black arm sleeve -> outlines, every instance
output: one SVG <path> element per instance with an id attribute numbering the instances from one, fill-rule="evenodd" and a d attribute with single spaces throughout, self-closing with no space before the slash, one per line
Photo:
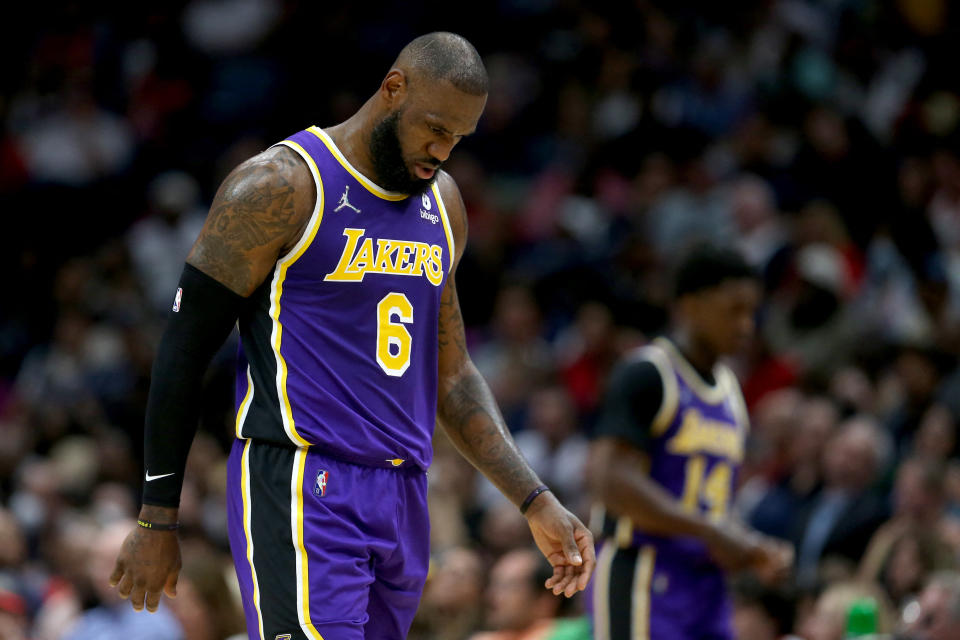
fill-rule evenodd
<path id="1" fill-rule="evenodd" d="M 144 441 L 145 480 L 143 487 L 143 504 L 176 507 L 179 502 L 187 456 L 198 425 L 203 377 L 211 360 L 231 331 L 247 299 L 187 263 L 181 275 L 176 301 L 168 317 L 168 324 L 163 334 L 153 366 L 145 420 Z"/>
<path id="2" fill-rule="evenodd" d="M 595 436 L 612 436 L 625 439 L 639 448 L 645 449 L 649 438 L 650 428 L 661 406 L 663 395 L 663 383 L 658 369 L 652 362 L 645 360 L 634 360 L 620 365 L 613 373 L 605 395 L 601 416 L 595 430 Z"/>

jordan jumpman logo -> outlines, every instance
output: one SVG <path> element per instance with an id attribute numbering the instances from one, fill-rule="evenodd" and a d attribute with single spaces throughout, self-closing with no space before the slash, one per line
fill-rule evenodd
<path id="1" fill-rule="evenodd" d="M 346 185 L 342 196 L 339 202 L 337 207 L 335 207 L 334 212 L 339 211 L 345 207 L 353 210 L 357 213 L 361 213 L 361 210 L 350 203 L 348 200 L 349 185 Z"/>

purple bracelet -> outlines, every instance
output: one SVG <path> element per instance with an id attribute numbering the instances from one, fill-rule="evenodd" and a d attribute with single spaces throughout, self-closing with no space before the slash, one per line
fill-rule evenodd
<path id="1" fill-rule="evenodd" d="M 541 485 L 537 487 L 528 495 L 519 508 L 521 514 L 525 514 L 531 504 L 537 496 L 544 492 L 549 491 L 549 488 L 545 485 Z"/>

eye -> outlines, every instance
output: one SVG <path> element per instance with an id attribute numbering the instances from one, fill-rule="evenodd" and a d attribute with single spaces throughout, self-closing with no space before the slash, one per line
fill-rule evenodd
<path id="1" fill-rule="evenodd" d="M 440 128 L 435 126 L 431 126 L 429 127 L 431 131 L 431 132 L 437 135 L 443 135 L 444 131 Z"/>

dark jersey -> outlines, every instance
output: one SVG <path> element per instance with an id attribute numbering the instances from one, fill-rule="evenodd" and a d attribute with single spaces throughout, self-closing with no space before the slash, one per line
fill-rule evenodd
<path id="1" fill-rule="evenodd" d="M 669 340 L 661 338 L 629 355 L 615 372 L 610 384 L 597 432 L 600 436 L 614 436 L 627 440 L 643 451 L 648 462 L 648 475 L 689 510 L 717 519 L 724 519 L 730 506 L 737 470 L 743 457 L 748 418 L 736 377 L 730 369 L 720 363 L 713 369 L 713 383 L 708 383 Z M 693 537 L 668 537 L 652 535 L 634 527 L 628 519 L 607 513 L 605 533 L 616 537 L 623 546 L 639 547 L 650 544 L 670 555 L 681 553 L 693 562 L 710 561 L 704 544 Z"/>

